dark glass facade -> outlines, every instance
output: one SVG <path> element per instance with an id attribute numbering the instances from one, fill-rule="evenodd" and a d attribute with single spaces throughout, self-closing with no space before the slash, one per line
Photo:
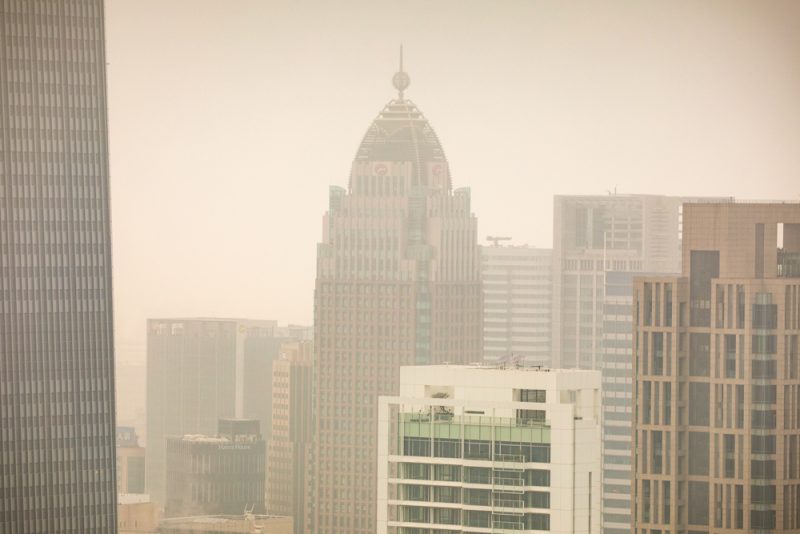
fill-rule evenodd
<path id="1" fill-rule="evenodd" d="M 103 0 L 0 0 L 0 533 L 116 533 L 114 381 L 107 119 Z"/>

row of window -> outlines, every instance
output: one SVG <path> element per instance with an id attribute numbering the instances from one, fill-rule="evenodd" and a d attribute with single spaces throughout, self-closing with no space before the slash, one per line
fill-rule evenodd
<path id="1" fill-rule="evenodd" d="M 550 444 L 537 443 L 504 442 L 500 441 L 494 442 L 486 440 L 433 438 L 435 439 L 404 436 L 402 444 L 402 454 L 406 456 L 438 457 L 483 460 L 512 461 L 550 463 Z M 507 460 L 513 456 L 514 460 Z"/>
<path id="2" fill-rule="evenodd" d="M 472 467 L 455 465 L 414 463 L 404 462 L 399 467 L 399 477 L 408 480 L 429 480 L 453 482 L 462 482 L 470 484 L 489 484 L 511 486 L 529 486 L 550 487 L 550 471 L 545 469 L 531 469 L 519 470 L 497 469 L 486 467 Z"/>
<path id="3" fill-rule="evenodd" d="M 400 506 L 397 520 L 415 523 L 429 523 L 447 525 L 460 525 L 469 527 L 502 529 L 507 530 L 550 530 L 550 518 L 549 514 L 534 513 L 516 514 L 493 513 L 488 511 L 462 510 L 451 508 L 430 508 L 418 506 Z M 417 531 L 428 532 L 424 529 L 403 529 L 403 532 L 412 532 Z"/>
<path id="4" fill-rule="evenodd" d="M 517 492 L 513 493 L 484 489 L 464 488 L 449 486 L 430 486 L 411 484 L 404 484 L 397 488 L 395 498 L 408 501 L 433 502 L 463 504 L 475 506 L 489 506 L 515 508 L 541 508 L 546 509 L 550 508 L 550 493 L 545 491 L 527 491 L 523 493 Z"/>

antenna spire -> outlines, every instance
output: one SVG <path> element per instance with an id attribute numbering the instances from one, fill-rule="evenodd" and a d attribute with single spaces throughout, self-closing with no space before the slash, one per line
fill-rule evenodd
<path id="1" fill-rule="evenodd" d="M 404 98 L 404 92 L 410 84 L 410 78 L 403 68 L 403 47 L 401 43 L 400 47 L 399 64 L 399 70 L 394 75 L 392 79 L 393 86 L 398 90 L 398 99 L 403 102 Z"/>

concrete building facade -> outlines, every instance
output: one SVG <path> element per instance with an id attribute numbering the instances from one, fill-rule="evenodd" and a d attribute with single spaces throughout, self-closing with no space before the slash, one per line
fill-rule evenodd
<path id="1" fill-rule="evenodd" d="M 130 494 L 122 493 L 118 495 L 118 534 L 150 534 L 157 533 L 159 524 L 160 516 L 158 508 L 156 504 L 150 501 L 149 496 L 144 494 Z"/>
<path id="2" fill-rule="evenodd" d="M 519 368 L 482 365 L 464 366 L 438 365 L 402 367 L 399 397 L 380 397 L 378 472 L 378 534 L 404 534 L 520 532 L 600 533 L 600 373 L 596 371 Z"/>
<path id="3" fill-rule="evenodd" d="M 0 532 L 108 533 L 116 530 L 114 343 L 113 339 L 111 228 L 109 206 L 108 130 L 104 6 L 103 0 L 39 1 L 0 0 L 0 252 Z"/>
<path id="4" fill-rule="evenodd" d="M 324 218 L 323 239 L 318 247 L 315 298 L 315 440 L 308 529 L 316 533 L 373 534 L 376 525 L 375 504 L 377 413 L 378 395 L 397 393 L 400 365 L 480 361 L 482 349 L 482 301 L 476 217 L 471 212 L 469 189 L 452 189 L 449 165 L 435 132 L 415 104 L 403 95 L 409 80 L 402 68 L 393 79 L 399 94 L 387 104 L 366 132 L 353 162 L 348 189 L 331 187 L 329 209 Z"/>
<path id="5" fill-rule="evenodd" d="M 524 361 L 528 365 L 550 366 L 551 360 L 552 280 L 552 250 L 526 246 L 481 246 L 481 274 L 483 282 L 484 331 L 483 338 L 483 358 L 489 361 L 512 360 Z"/>
<path id="6" fill-rule="evenodd" d="M 637 533 L 673 533 L 794 532 L 800 529 L 800 256 L 800 204 L 731 204 L 689 204 L 684 207 L 683 268 L 681 276 L 655 276 L 637 279 L 634 287 L 635 347 L 633 531 Z"/>

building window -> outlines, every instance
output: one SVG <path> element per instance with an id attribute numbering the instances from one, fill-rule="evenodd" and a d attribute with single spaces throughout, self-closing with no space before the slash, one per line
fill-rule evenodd
<path id="1" fill-rule="evenodd" d="M 415 485 L 402 485 L 402 493 L 404 500 L 419 501 L 429 501 L 429 489 L 427 486 Z"/>
<path id="2" fill-rule="evenodd" d="M 519 390 L 519 400 L 522 402 L 529 402 L 546 403 L 546 390 L 524 390 Z"/>
<path id="3" fill-rule="evenodd" d="M 403 448 L 403 454 L 407 456 L 431 456 L 431 442 L 429 438 L 404 437 Z"/>
<path id="4" fill-rule="evenodd" d="M 448 486 L 442 486 L 434 488 L 434 499 L 436 502 L 453 503 L 461 503 L 461 489 L 459 488 Z"/>
<path id="5" fill-rule="evenodd" d="M 491 490 L 475 489 L 464 489 L 464 504 L 479 506 L 491 506 Z M 475 527 L 479 525 L 471 525 Z"/>
<path id="6" fill-rule="evenodd" d="M 753 316 L 752 321 L 754 329 L 773 329 L 777 328 L 777 304 L 753 304 L 752 309 Z"/>
<path id="7" fill-rule="evenodd" d="M 544 508 L 546 509 L 550 508 L 550 493 L 546 492 L 535 491 L 531 492 L 525 492 L 525 506 L 535 508 Z"/>
<path id="8" fill-rule="evenodd" d="M 776 450 L 776 435 L 771 435 L 765 436 L 753 435 L 751 438 L 751 452 L 754 454 L 775 454 Z"/>
<path id="9" fill-rule="evenodd" d="M 526 470 L 525 473 L 526 481 L 526 485 L 533 486 L 550 487 L 550 471 L 546 470 L 538 469 L 533 469 L 531 470 Z"/>
<path id="10" fill-rule="evenodd" d="M 430 466 L 426 464 L 404 463 L 402 468 L 403 478 L 407 479 L 430 480 Z"/>
<path id="11" fill-rule="evenodd" d="M 461 481 L 461 467 L 456 465 L 436 465 L 434 468 L 434 479 L 438 481 Z"/>
<path id="12" fill-rule="evenodd" d="M 479 467 L 465 467 L 465 482 L 476 484 L 491 484 L 492 478 L 492 474 L 491 469 Z"/>
<path id="13" fill-rule="evenodd" d="M 476 440 L 464 440 L 464 459 L 491 459 L 491 445 L 490 441 Z"/>
<path id="14" fill-rule="evenodd" d="M 461 458 L 461 442 L 457 439 L 452 439 L 434 438 L 434 457 Z"/>

